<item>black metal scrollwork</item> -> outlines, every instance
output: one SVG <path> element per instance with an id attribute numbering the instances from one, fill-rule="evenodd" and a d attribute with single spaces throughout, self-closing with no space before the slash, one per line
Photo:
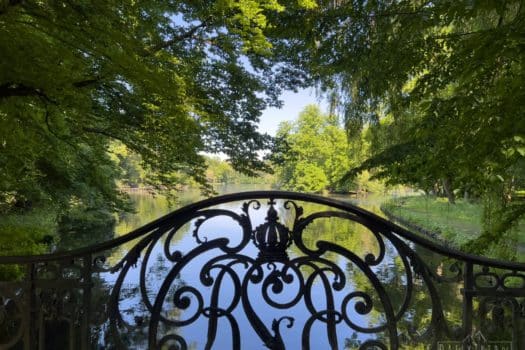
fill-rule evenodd
<path id="1" fill-rule="evenodd" d="M 461 342 L 475 334 L 501 332 L 501 325 L 506 325 L 515 350 L 525 345 L 519 335 L 524 331 L 525 265 L 498 261 L 468 255 L 439 246 L 375 215 L 346 203 L 315 196 L 278 191 L 243 193 L 223 196 L 190 205 L 113 241 L 76 251 L 36 257 L 0 257 L 0 264 L 25 264 L 28 272 L 21 281 L 0 281 L 0 349 L 21 346 L 30 349 L 38 344 L 49 320 L 65 320 L 73 328 L 82 328 L 81 336 L 69 343 L 70 348 L 89 348 L 101 343 L 116 348 L 147 347 L 153 349 L 189 349 L 196 345 L 189 329 L 197 329 L 204 349 L 218 348 L 225 342 L 234 349 L 262 346 L 270 349 L 315 348 L 322 338 L 327 348 L 391 349 L 412 348 L 419 344 L 436 349 L 441 340 Z M 327 220 L 334 220 L 340 225 L 352 224 L 367 232 L 368 248 L 359 250 L 352 243 L 338 244 L 337 238 L 330 240 L 321 233 L 312 234 L 311 228 Z M 112 251 L 133 242 L 121 258 L 116 260 Z M 229 221 L 228 227 L 215 227 L 218 217 Z M 451 311 L 445 296 L 448 292 L 456 303 Z M 95 329 L 104 336 L 93 341 Z M 423 256 L 425 250 L 433 253 L 434 259 Z M 11 335 L 1 333 L 2 329 L 12 329 Z M 113 276 L 102 283 L 102 275 Z M 306 211 L 308 203 L 318 205 Z"/>

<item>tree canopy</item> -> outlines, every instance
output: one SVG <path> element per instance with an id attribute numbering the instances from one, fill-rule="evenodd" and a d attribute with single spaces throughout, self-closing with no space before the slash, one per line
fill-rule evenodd
<path id="1" fill-rule="evenodd" d="M 281 12 L 284 8 L 275 0 L 229 0 L 212 3 L 201 1 L 86 1 L 0 1 L 0 137 L 2 177 L 0 181 L 0 202 L 34 202 L 46 200 L 67 205 L 73 197 L 91 205 L 103 203 L 115 208 L 122 206 L 114 185 L 118 170 L 107 154 L 109 143 L 116 140 L 139 155 L 142 163 L 164 185 L 170 185 L 169 173 L 180 172 L 188 174 L 205 186 L 205 162 L 201 152 L 226 153 L 235 169 L 251 173 L 266 166 L 257 156 L 257 151 L 268 148 L 271 140 L 256 130 L 261 111 L 267 106 L 279 105 L 277 98 L 281 87 L 289 85 L 294 75 L 276 77 L 276 69 L 270 56 L 271 44 L 263 34 L 269 25 L 265 14 Z"/>
<path id="2" fill-rule="evenodd" d="M 516 197 L 516 189 L 525 187 L 525 110 L 523 106 L 525 73 L 525 16 L 522 1 L 408 1 L 326 1 L 314 9 L 293 11 L 289 9 L 279 14 L 280 24 L 286 23 L 286 30 L 275 34 L 281 48 L 289 46 L 284 54 L 296 67 L 302 67 L 319 86 L 330 94 L 336 94 L 350 135 L 368 125 L 373 129 L 372 155 L 350 174 L 367 169 L 393 183 L 410 184 L 426 190 L 438 188 L 447 193 L 451 203 L 458 192 L 491 199 L 493 204 L 501 209 L 495 216 L 500 218 L 500 229 L 491 228 L 488 240 L 500 239 L 496 233 L 524 215 L 525 207 Z"/>
<path id="3" fill-rule="evenodd" d="M 46 201 L 65 207 L 77 202 L 91 208 L 103 204 L 113 209 L 125 207 L 114 186 L 122 171 L 111 152 L 122 145 L 135 154 L 153 184 L 173 185 L 183 176 L 191 176 L 198 183 L 206 185 L 206 164 L 203 154 L 224 152 L 235 169 L 251 174 L 268 167 L 256 154 L 272 145 L 271 138 L 258 132 L 257 125 L 261 111 L 268 106 L 279 106 L 279 91 L 315 84 L 332 98 L 334 109 L 341 112 L 348 137 L 368 141 L 366 158 L 347 159 L 348 149 L 339 129 L 319 117 L 318 111 L 307 110 L 296 124 L 282 125 L 278 136 L 286 142 L 277 145 L 275 157 L 293 163 L 293 167 L 280 169 L 290 189 L 313 191 L 335 187 L 335 179 L 345 172 L 350 176 L 366 170 L 394 184 L 407 184 L 426 190 L 446 193 L 451 203 L 459 192 L 488 202 L 487 216 L 496 215 L 481 240 L 497 242 L 499 235 L 525 214 L 525 204 L 519 200 L 518 190 L 525 188 L 525 28 L 522 1 L 448 1 L 255 0 L 189 1 L 95 1 L 91 2 L 0 0 L 0 169 L 0 211 L 6 206 L 25 206 Z M 308 135 L 310 128 L 325 136 L 319 143 Z M 333 140 L 335 159 L 325 153 L 328 140 Z M 284 152 L 286 144 L 291 145 L 291 153 Z"/>

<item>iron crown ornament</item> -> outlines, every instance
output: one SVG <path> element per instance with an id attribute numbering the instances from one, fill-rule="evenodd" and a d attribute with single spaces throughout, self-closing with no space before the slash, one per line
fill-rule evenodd
<path id="1" fill-rule="evenodd" d="M 261 261 L 288 261 L 289 259 L 287 251 L 292 242 L 291 232 L 285 225 L 279 222 L 278 214 L 275 208 L 275 199 L 270 199 L 268 203 L 269 207 L 264 223 L 258 226 L 253 233 L 253 241 L 255 245 L 259 250 L 258 259 Z"/>

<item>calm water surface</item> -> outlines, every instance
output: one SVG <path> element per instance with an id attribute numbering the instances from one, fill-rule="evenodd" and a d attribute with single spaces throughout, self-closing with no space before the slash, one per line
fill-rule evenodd
<path id="1" fill-rule="evenodd" d="M 120 236 L 129 232 L 134 229 L 142 226 L 176 209 L 195 202 L 204 199 L 198 190 L 191 190 L 181 192 L 175 203 L 169 203 L 165 197 L 161 196 L 153 196 L 146 194 L 130 194 L 131 200 L 137 213 L 126 213 L 119 218 L 115 229 L 115 233 Z M 328 197 L 352 203 L 377 214 L 384 216 L 379 208 L 381 204 L 392 197 L 389 195 L 372 195 L 356 198 L 352 196 L 338 195 L 329 195 Z M 224 185 L 216 189 L 219 195 L 246 191 L 267 190 L 271 190 L 270 186 L 262 187 L 259 185 Z"/>
<path id="2" fill-rule="evenodd" d="M 198 313 L 199 296 L 207 304 L 212 295 L 211 287 L 203 285 L 201 275 L 204 264 L 211 258 L 217 255 L 217 251 L 203 254 L 188 264 L 175 276 L 169 276 L 173 265 L 165 253 L 187 252 L 199 246 L 193 234 L 195 221 L 184 225 L 168 242 L 164 236 L 151 248 L 148 260 L 141 256 L 136 267 L 130 269 L 122 282 L 119 304 L 120 316 L 125 327 L 120 330 L 121 340 L 131 348 L 142 349 L 147 347 L 148 337 L 147 319 L 149 315 L 146 304 L 153 303 L 160 288 L 165 285 L 170 287 L 162 306 L 162 315 L 168 322 L 159 324 L 159 336 L 175 334 L 184 338 L 190 349 L 204 349 L 208 338 L 209 319 L 201 315 L 192 320 Z M 375 328 L 384 325 L 385 319 L 378 296 L 367 277 L 349 260 L 333 254 L 329 256 L 336 265 L 335 270 L 326 274 L 330 279 L 329 284 L 344 280 L 344 289 L 333 292 L 333 299 L 337 310 L 351 292 L 358 290 L 370 295 L 373 308 L 365 312 L 358 312 L 364 301 L 361 297 L 354 297 L 346 303 L 347 316 L 356 326 L 349 327 L 342 322 L 337 327 L 337 347 L 341 349 L 353 349 L 366 340 L 374 339 L 387 341 L 387 332 L 371 332 Z M 251 306 L 268 329 L 274 320 L 283 317 L 294 317 L 294 324 L 289 329 L 287 319 L 283 320 L 280 329 L 288 349 L 299 349 L 303 346 L 300 339 L 307 337 L 311 349 L 329 349 L 326 324 L 318 320 L 307 326 L 311 315 L 303 300 L 290 309 L 271 308 L 264 301 L 264 291 L 260 283 L 248 288 Z M 347 220 L 331 218 L 318 220 L 309 225 L 305 231 L 303 241 L 308 248 L 315 249 L 317 241 L 322 240 L 334 242 L 353 252 L 362 259 L 369 253 L 378 256 L 380 248 L 376 237 L 365 227 Z M 153 220 L 179 207 L 202 199 L 197 191 L 188 191 L 180 195 L 178 204 L 171 207 L 165 198 L 140 195 L 131 195 L 136 208 L 136 214 L 127 214 L 119 218 L 115 234 L 120 236 Z M 394 247 L 387 242 L 385 259 L 372 269 L 384 285 L 390 299 L 397 305 L 402 305 L 406 292 L 406 277 L 403 263 Z M 430 318 L 430 303 L 425 286 L 416 284 L 410 311 L 400 321 L 400 327 L 422 329 L 428 326 Z M 227 217 L 218 217 L 205 222 L 200 228 L 198 236 L 201 240 L 211 240 L 225 234 L 230 240 L 229 247 L 239 243 L 242 231 L 235 221 Z M 253 330 L 239 303 L 232 314 L 241 333 L 242 349 L 264 349 L 263 343 Z M 218 322 L 212 349 L 232 349 L 233 340 L 232 323 L 222 316 Z M 119 283 L 119 273 L 100 273 L 94 298 L 100 297 L 100 306 L 115 285 Z M 312 286 L 309 296 L 316 311 L 327 309 L 326 287 L 322 278 L 312 278 Z M 277 305 L 291 302 L 299 292 L 296 284 L 284 285 L 283 290 L 268 288 L 268 297 Z M 388 198 L 380 196 L 370 196 L 358 199 L 341 196 L 333 197 L 342 200 L 347 200 L 381 216 L 379 205 Z M 233 301 L 238 290 L 233 279 L 225 277 L 220 289 L 219 305 L 225 308 Z M 112 341 L 106 336 L 112 326 L 102 317 L 94 331 L 98 348 L 112 347 Z M 138 241 L 127 243 L 107 255 L 106 265 L 115 266 Z M 454 310 L 460 310 L 460 305 L 456 305 L 459 288 L 455 289 L 448 286 L 443 291 L 444 303 Z M 283 203 L 278 201 L 277 206 L 280 221 L 289 227 L 293 224 L 294 212 L 284 209 Z M 250 216 L 254 227 L 264 222 L 267 207 L 264 201 L 260 210 L 250 209 Z M 230 186 L 217 189 L 220 194 L 261 189 L 255 186 Z M 290 272 L 296 280 L 303 274 L 305 279 L 315 273 L 305 265 Z M 297 203 L 303 206 L 306 215 L 328 208 L 306 203 Z M 241 201 L 218 206 L 218 208 L 240 213 Z M 241 254 L 256 257 L 259 250 L 252 244 L 248 244 Z M 240 276 L 246 273 L 246 267 L 241 264 L 232 265 L 232 271 Z M 202 295 L 197 295 L 187 289 L 177 298 L 176 291 L 190 286 L 199 289 Z M 303 254 L 293 245 L 288 249 L 291 260 Z M 452 323 L 459 322 L 460 314 L 452 312 L 448 316 Z M 417 251 L 425 256 L 430 264 L 434 258 L 429 252 Z M 145 272 L 143 291 L 140 286 L 141 266 Z M 282 266 L 267 266 L 266 276 Z M 177 307 L 177 302 L 186 297 L 187 307 Z M 215 279 L 218 275 L 218 269 L 209 273 Z"/>

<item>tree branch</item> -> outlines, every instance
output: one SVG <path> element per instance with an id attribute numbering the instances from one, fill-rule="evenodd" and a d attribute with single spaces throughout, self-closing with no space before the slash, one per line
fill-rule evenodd
<path id="1" fill-rule="evenodd" d="M 465 32 L 453 33 L 442 35 L 429 36 L 430 38 L 435 39 L 446 39 L 455 38 L 472 35 L 481 33 L 481 31 L 474 31 L 470 32 Z"/>
<path id="2" fill-rule="evenodd" d="M 169 40 L 162 42 L 147 49 L 146 55 L 151 55 L 178 42 L 191 37 L 199 30 L 207 26 L 209 21 L 211 18 L 209 17 L 199 24 L 193 27 L 187 31 L 181 34 L 176 36 Z"/>
<path id="3" fill-rule="evenodd" d="M 0 99 L 6 99 L 4 98 L 14 97 L 19 96 L 17 97 L 30 96 L 38 96 L 46 101 L 51 103 L 56 104 L 56 102 L 50 99 L 41 89 L 33 87 L 27 86 L 23 84 L 14 83 L 8 82 L 0 86 Z"/>
<path id="4" fill-rule="evenodd" d="M 106 130 L 96 128 L 88 127 L 83 127 L 82 130 L 86 132 L 100 134 L 110 138 L 117 139 L 115 140 L 123 141 L 123 139 L 122 138 L 111 133 Z"/>
<path id="5" fill-rule="evenodd" d="M 79 88 L 87 87 L 91 85 L 93 85 L 101 81 L 102 79 L 103 78 L 99 76 L 97 77 L 96 77 L 72 83 L 73 86 Z"/>
<path id="6" fill-rule="evenodd" d="M 8 82 L 0 85 L 0 100 L 13 97 L 37 96 L 48 102 L 54 104 L 58 104 L 54 101 L 45 94 L 42 89 L 29 86 L 23 84 Z M 83 88 L 88 86 L 93 85 L 101 81 L 103 77 L 95 77 L 90 79 L 74 82 L 73 81 L 72 85 L 77 88 Z"/>
<path id="7" fill-rule="evenodd" d="M 138 147 L 124 138 L 120 136 L 114 134 L 106 130 L 97 128 L 89 127 L 83 127 L 82 129 L 84 132 L 97 134 L 105 136 L 111 139 L 117 140 L 121 142 L 127 146 L 127 147 L 136 152 L 141 155 L 147 149 Z"/>
<path id="8" fill-rule="evenodd" d="M 431 14 L 433 13 L 429 10 L 425 9 L 421 9 L 421 10 L 410 11 L 388 12 L 376 12 L 378 13 L 373 12 L 367 15 L 367 17 L 372 18 L 388 17 L 403 16 L 411 16 L 425 14 Z"/>
<path id="9" fill-rule="evenodd" d="M 44 116 L 47 129 L 54 137 L 60 141 L 61 141 L 72 147 L 73 149 L 78 150 L 78 146 L 69 141 L 68 139 L 59 135 L 55 132 L 51 126 L 49 118 L 50 117 L 50 113 L 46 105 L 45 115 Z"/>

